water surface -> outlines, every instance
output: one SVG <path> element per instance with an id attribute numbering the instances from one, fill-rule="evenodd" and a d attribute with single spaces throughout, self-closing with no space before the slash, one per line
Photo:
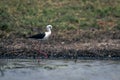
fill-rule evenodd
<path id="1" fill-rule="evenodd" d="M 39 62 L 36 60 L 31 60 L 25 59 L 27 60 L 20 59 L 22 60 L 13 59 L 15 60 L 0 60 L 0 80 L 120 80 L 120 61 L 111 61 L 107 60 L 105 61 L 99 60 L 101 61 L 91 60 L 79 60 L 76 62 L 68 60 L 42 60 Z"/>

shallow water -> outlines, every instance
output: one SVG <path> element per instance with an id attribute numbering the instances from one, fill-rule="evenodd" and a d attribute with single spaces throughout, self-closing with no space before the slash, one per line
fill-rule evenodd
<path id="1" fill-rule="evenodd" d="M 27 60 L 19 59 L 15 59 L 13 60 L 0 60 L 0 80 L 120 80 L 120 61 L 111 61 L 107 60 L 105 61 L 99 60 L 101 61 L 91 60 L 79 60 L 76 62 L 68 60 L 42 60 L 39 62 L 36 60 L 31 60 L 25 59 Z"/>

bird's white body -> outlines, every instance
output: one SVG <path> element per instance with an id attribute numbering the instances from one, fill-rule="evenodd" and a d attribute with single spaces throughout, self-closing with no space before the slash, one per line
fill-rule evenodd
<path id="1" fill-rule="evenodd" d="M 44 40 L 48 39 L 51 34 L 52 25 L 51 27 L 51 25 L 47 25 L 46 30 L 47 28 L 47 32 L 45 32 L 45 37 L 43 38 Z"/>
<path id="2" fill-rule="evenodd" d="M 45 35 L 43 39 L 44 40 L 48 39 L 51 34 L 52 25 L 48 25 L 46 26 L 47 32 L 45 32 Z"/>
<path id="3" fill-rule="evenodd" d="M 47 32 L 45 32 L 45 37 L 43 38 L 44 40 L 48 39 L 51 34 L 51 31 Z"/>

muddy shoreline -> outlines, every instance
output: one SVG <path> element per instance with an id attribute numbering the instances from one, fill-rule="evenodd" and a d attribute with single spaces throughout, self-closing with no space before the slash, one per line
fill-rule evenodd
<path id="1" fill-rule="evenodd" d="M 23 39 L 17 39 L 16 42 L 11 43 L 13 44 L 4 43 L 4 45 L 0 46 L 0 58 L 18 58 L 22 59 L 27 58 L 46 58 L 46 56 L 43 54 L 47 54 L 48 58 L 47 56 L 47 59 L 109 59 L 120 60 L 120 51 L 119 47 L 120 49 L 119 40 L 118 42 L 116 41 L 112 41 L 111 43 L 109 42 L 103 42 L 99 43 L 97 42 L 81 43 L 76 42 L 78 43 L 65 44 L 64 42 L 63 42 L 59 44 L 55 45 L 57 44 L 50 45 L 52 44 L 46 42 L 42 43 L 37 43 L 37 45 L 33 41 L 34 40 L 30 40 L 30 42 L 27 41 Z M 40 48 L 40 53 L 39 51 Z M 19 42 L 20 40 L 20 44 Z"/>
<path id="2" fill-rule="evenodd" d="M 51 40 L 46 41 L 42 41 L 29 39 L 22 37 L 18 37 L 6 38 L 0 39 L 0 58 L 18 58 L 22 59 L 29 58 L 39 58 L 56 59 L 109 59 L 120 60 L 120 35 L 117 33 L 119 33 L 118 31 L 115 33 L 109 32 L 110 33 L 109 35 L 111 36 L 108 36 L 108 32 L 106 32 L 104 35 L 102 31 L 101 35 L 100 32 L 91 35 L 91 36 L 95 35 L 95 37 L 90 38 L 90 36 L 83 36 L 86 34 L 85 32 L 81 33 L 79 34 L 81 35 L 75 34 L 80 37 L 79 38 L 69 39 L 69 38 L 71 35 L 66 38 L 60 37 L 60 35 L 56 37 L 53 34 L 50 39 Z M 88 33 L 90 33 L 89 31 Z"/>

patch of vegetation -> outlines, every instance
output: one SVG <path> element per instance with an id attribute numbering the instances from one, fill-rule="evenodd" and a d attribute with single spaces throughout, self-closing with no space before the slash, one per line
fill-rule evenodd
<path id="1" fill-rule="evenodd" d="M 12 31 L 16 33 L 19 33 L 25 35 L 32 33 L 32 32 L 31 28 L 38 27 L 42 29 L 48 24 L 50 24 L 54 26 L 54 30 L 58 32 L 62 30 L 66 30 L 87 29 L 93 28 L 98 29 L 112 30 L 113 29 L 120 30 L 119 22 L 120 20 L 120 0 L 46 0 L 48 1 L 40 0 L 1 0 L 0 3 L 0 30 L 4 31 L 8 32 L 7 33 Z"/>

